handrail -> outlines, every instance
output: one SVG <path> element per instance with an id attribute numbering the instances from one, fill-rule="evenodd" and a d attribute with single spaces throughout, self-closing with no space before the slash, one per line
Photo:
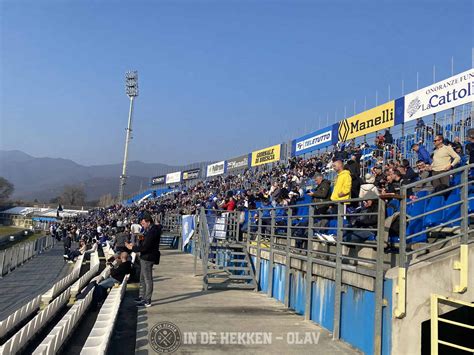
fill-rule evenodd
<path id="1" fill-rule="evenodd" d="M 474 353 L 474 348 L 470 348 L 456 344 L 451 342 L 445 341 L 439 339 L 439 322 L 453 325 L 459 327 L 467 329 L 474 330 L 474 325 L 464 324 L 466 323 L 453 321 L 441 317 L 438 310 L 439 303 L 441 302 L 457 306 L 465 307 L 474 308 L 474 304 L 435 294 L 431 294 L 431 355 L 437 355 L 439 351 L 439 344 L 441 344 L 451 348 L 462 350 L 470 353 Z"/>

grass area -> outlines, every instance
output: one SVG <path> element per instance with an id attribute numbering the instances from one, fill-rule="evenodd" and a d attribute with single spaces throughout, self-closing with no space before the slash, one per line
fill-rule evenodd
<path id="1" fill-rule="evenodd" d="M 0 226 L 0 236 L 8 236 L 22 231 L 25 228 L 21 228 L 9 226 Z"/>
<path id="2" fill-rule="evenodd" d="M 35 240 L 45 235 L 45 232 L 37 232 L 30 234 L 27 236 L 23 235 L 21 232 L 25 230 L 25 228 L 6 227 L 2 226 L 0 229 L 0 251 L 11 247 L 16 244 L 24 242 L 31 241 Z M 15 241 L 9 241 L 8 235 L 15 235 Z"/>

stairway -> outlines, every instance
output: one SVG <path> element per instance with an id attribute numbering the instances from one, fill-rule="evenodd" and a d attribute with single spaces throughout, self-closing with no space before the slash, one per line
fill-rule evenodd
<path id="1" fill-rule="evenodd" d="M 207 289 L 246 289 L 255 290 L 257 286 L 255 279 L 254 271 L 245 245 L 234 241 L 218 240 L 214 240 L 209 246 L 209 252 L 207 270 Z"/>

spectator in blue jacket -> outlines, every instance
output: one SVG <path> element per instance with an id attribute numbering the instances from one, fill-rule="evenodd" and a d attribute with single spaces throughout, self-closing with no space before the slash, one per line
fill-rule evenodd
<path id="1" fill-rule="evenodd" d="M 412 150 L 416 152 L 418 156 L 418 160 L 420 160 L 424 162 L 426 164 L 430 164 L 433 162 L 429 153 L 423 145 L 415 143 L 415 144 L 412 145 Z"/>

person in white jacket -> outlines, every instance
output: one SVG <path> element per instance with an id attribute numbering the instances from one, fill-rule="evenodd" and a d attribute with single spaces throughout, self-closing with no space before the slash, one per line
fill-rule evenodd
<path id="1" fill-rule="evenodd" d="M 367 197 L 367 195 L 373 196 L 375 194 L 377 197 L 379 194 L 378 190 L 374 183 L 375 183 L 375 176 L 373 176 L 373 175 L 369 173 L 365 175 L 365 183 L 361 185 L 359 194 L 359 198 L 363 199 Z"/>

